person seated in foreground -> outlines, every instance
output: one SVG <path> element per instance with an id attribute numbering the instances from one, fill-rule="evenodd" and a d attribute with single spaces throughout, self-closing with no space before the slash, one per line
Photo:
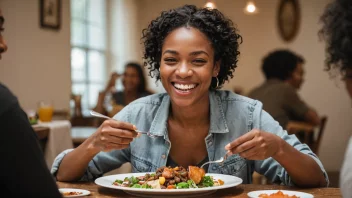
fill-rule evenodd
<path id="1" fill-rule="evenodd" d="M 327 55 L 326 62 L 327 64 L 325 70 L 332 71 L 333 75 L 336 71 L 341 74 L 345 83 L 347 91 L 352 100 L 352 1 L 348 0 L 335 0 L 327 6 L 321 18 L 323 26 L 319 33 L 326 42 L 326 49 Z M 344 198 L 352 198 L 352 137 L 351 135 L 346 150 L 344 159 L 340 173 L 340 188 Z"/>
<path id="2" fill-rule="evenodd" d="M 260 173 L 274 183 L 304 187 L 328 186 L 328 177 L 321 162 L 308 146 L 300 143 L 296 136 L 288 134 L 262 107 L 262 102 L 227 91 L 219 90 L 224 83 L 232 78 L 237 64 L 239 53 L 238 49 L 242 39 L 232 21 L 216 9 L 198 8 L 192 5 L 187 5 L 163 12 L 143 30 L 144 58 L 149 67 L 150 74 L 160 81 L 167 92 L 144 97 L 131 102 L 111 119 L 104 121 L 97 131 L 76 148 L 63 151 L 56 158 L 51 170 L 52 174 L 60 181 L 91 181 L 127 162 L 132 163 L 132 172 L 154 172 L 160 167 L 167 166 L 178 167 L 200 166 L 206 162 L 216 160 L 228 155 L 223 165 L 214 163 L 204 168 L 205 172 L 232 175 L 242 178 L 244 183 L 251 183 L 253 170 Z M 155 138 L 145 135 L 138 136 L 137 129 L 150 132 Z"/>
<path id="3" fill-rule="evenodd" d="M 0 142 L 1 158 L 0 189 L 3 194 L 9 195 L 9 197 L 50 197 L 54 198 L 58 197 L 62 197 L 58 189 L 53 176 L 51 175 L 47 165 L 36 134 L 29 122 L 29 120 L 26 114 L 22 109 L 16 97 L 6 86 L 0 83 L 0 129 L 1 137 Z M 4 25 L 5 20 L 0 8 L 0 59 L 7 50 L 7 46 L 3 37 Z"/>

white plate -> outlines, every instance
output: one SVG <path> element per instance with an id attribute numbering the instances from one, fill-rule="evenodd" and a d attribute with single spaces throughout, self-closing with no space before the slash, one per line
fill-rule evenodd
<path id="1" fill-rule="evenodd" d="M 90 194 L 90 191 L 81 189 L 67 188 L 60 188 L 59 191 L 60 193 L 69 192 L 82 192 L 82 194 L 78 195 L 74 195 L 62 196 L 65 197 L 78 197 L 85 196 Z"/>
<path id="2" fill-rule="evenodd" d="M 242 179 L 234 176 L 229 175 L 217 174 L 205 174 L 208 176 L 213 176 L 214 179 L 220 179 L 224 181 L 224 185 L 204 188 L 179 189 L 148 189 L 132 188 L 113 185 L 113 182 L 117 179 L 122 180 L 126 177 L 130 177 L 132 176 L 136 177 L 143 176 L 147 173 L 130 173 L 128 174 L 123 174 L 111 175 L 98 178 L 95 181 L 96 184 L 104 187 L 122 190 L 128 193 L 136 196 L 149 197 L 166 197 L 188 196 L 186 197 L 195 196 L 201 196 L 207 194 L 213 193 L 217 190 L 231 187 L 236 186 L 242 183 Z"/>
<path id="3" fill-rule="evenodd" d="M 285 194 L 292 196 L 294 195 L 299 197 L 302 198 L 311 198 L 315 197 L 311 194 L 302 192 L 294 191 L 284 190 L 280 190 L 282 192 Z M 257 197 L 261 194 L 267 194 L 269 195 L 278 192 L 279 190 L 261 190 L 257 191 L 253 191 L 248 193 L 247 195 L 251 198 L 259 198 Z"/>

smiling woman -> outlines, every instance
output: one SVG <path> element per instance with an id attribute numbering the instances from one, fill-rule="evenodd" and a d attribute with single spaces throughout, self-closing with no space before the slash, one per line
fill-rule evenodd
<path id="1" fill-rule="evenodd" d="M 232 22 L 217 9 L 198 8 L 192 5 L 186 5 L 181 7 L 162 12 L 160 16 L 153 20 L 143 32 L 145 65 L 149 68 L 150 74 L 162 82 L 166 92 L 141 98 L 129 104 L 110 120 L 105 121 L 97 131 L 76 149 L 64 151 L 56 159 L 52 168 L 52 173 L 61 181 L 86 180 L 92 180 L 117 167 L 126 162 L 132 163 L 132 172 L 153 172 L 162 166 L 175 167 L 180 166 L 185 167 L 200 166 L 206 162 L 219 159 L 227 154 L 227 159 L 222 163 L 213 163 L 204 167 L 205 172 L 232 175 L 239 177 L 246 183 L 251 183 L 253 170 L 264 175 L 272 182 L 302 186 L 327 186 L 328 178 L 322 164 L 314 153 L 305 145 L 300 143 L 295 136 L 289 136 L 285 130 L 267 113 L 263 110 L 260 102 L 231 92 L 218 90 L 224 83 L 232 77 L 236 67 L 239 53 L 238 48 L 242 40 Z M 147 131 L 160 137 L 153 138 L 143 135 L 136 139 L 136 129 Z"/>

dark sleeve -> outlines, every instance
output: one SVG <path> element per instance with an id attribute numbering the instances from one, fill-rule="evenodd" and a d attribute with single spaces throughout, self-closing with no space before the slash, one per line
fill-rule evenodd
<path id="1" fill-rule="evenodd" d="M 290 87 L 287 87 L 284 91 L 284 109 L 289 112 L 293 115 L 298 118 L 304 118 L 305 114 L 308 112 L 309 108 L 306 104 L 299 96 L 295 89 Z"/>
<path id="2" fill-rule="evenodd" d="M 27 116 L 23 110 L 22 110 L 17 101 L 14 103 L 11 97 L 7 104 L 11 104 L 0 115 L 0 130 L 1 136 L 0 143 L 1 169 L 0 178 L 2 186 L 0 188 L 4 188 L 6 192 L 16 197 L 43 197 L 61 197 L 54 179 L 47 166 L 36 135 L 29 123 Z M 6 104 L 5 102 L 0 105 Z"/>
<path id="3" fill-rule="evenodd" d="M 120 105 L 126 106 L 125 105 L 123 92 L 119 91 L 112 94 L 113 101 L 114 99 L 115 104 Z"/>

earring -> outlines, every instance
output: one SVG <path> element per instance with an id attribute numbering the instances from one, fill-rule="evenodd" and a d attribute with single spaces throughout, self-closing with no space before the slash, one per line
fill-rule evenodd
<path id="1" fill-rule="evenodd" d="M 217 81 L 215 89 L 219 88 L 219 82 L 218 77 L 214 77 L 216 78 L 216 83 Z"/>

